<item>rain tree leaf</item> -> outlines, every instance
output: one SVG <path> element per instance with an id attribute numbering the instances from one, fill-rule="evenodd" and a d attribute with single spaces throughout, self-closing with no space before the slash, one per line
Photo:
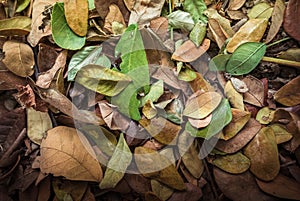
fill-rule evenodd
<path id="1" fill-rule="evenodd" d="M 181 29 L 188 32 L 192 30 L 195 24 L 191 15 L 187 12 L 181 11 L 182 10 L 178 10 L 174 12 L 173 12 L 170 14 L 168 16 L 169 25 L 175 29 Z"/>
<path id="2" fill-rule="evenodd" d="M 265 18 L 269 19 L 271 17 L 273 9 L 269 4 L 265 2 L 260 2 L 262 3 L 259 3 L 253 6 L 250 10 L 248 14 L 248 16 L 250 19 L 259 18 Z"/>
<path id="3" fill-rule="evenodd" d="M 131 79 L 130 77 L 122 73 L 112 70 L 108 68 L 96 65 L 88 65 L 84 67 L 80 69 L 81 70 L 77 73 L 76 82 L 77 82 L 89 89 L 97 92 L 104 95 L 109 96 L 114 96 L 118 94 L 130 83 Z"/>
<path id="4" fill-rule="evenodd" d="M 0 20 L 0 35 L 12 36 L 13 35 L 27 35 L 31 30 L 31 25 L 32 21 L 31 18 L 23 16 L 19 16 L 15 17 L 6 19 Z"/>
<path id="5" fill-rule="evenodd" d="M 17 3 L 16 13 L 17 12 L 21 12 L 22 11 L 29 5 L 30 1 L 31 0 L 18 0 Z"/>
<path id="6" fill-rule="evenodd" d="M 73 128 L 62 126 L 58 126 L 48 131 L 46 139 L 43 140 L 41 144 L 41 151 L 40 166 L 41 172 L 46 173 L 50 173 L 56 176 L 63 176 L 70 180 L 93 181 L 99 182 L 102 178 L 102 170 L 98 161 L 86 150 L 77 134 L 77 130 Z"/>
<path id="7" fill-rule="evenodd" d="M 141 35 L 137 25 L 131 24 L 126 30 L 119 41 L 115 49 L 115 54 L 117 55 L 121 54 L 122 63 L 120 64 L 121 72 L 127 74 L 132 79 L 132 83 L 129 84 L 119 95 L 112 98 L 111 103 L 117 106 L 122 113 L 130 117 L 135 120 L 140 120 L 140 115 L 139 110 L 140 102 L 137 98 L 137 90 L 145 86 L 148 86 L 150 81 L 149 74 L 148 63 Z"/>
<path id="8" fill-rule="evenodd" d="M 5 56 L 3 60 L 2 61 L 9 70 L 15 74 L 19 76 L 24 77 L 31 76 L 34 72 L 33 66 L 34 64 L 34 55 L 32 50 L 30 46 L 24 43 L 22 43 L 14 41 L 6 41 L 3 46 L 3 50 L 5 54 Z"/>
<path id="9" fill-rule="evenodd" d="M 300 85 L 300 76 L 299 76 L 295 78 L 282 87 L 275 93 L 274 98 L 276 101 L 286 106 L 294 106 L 300 104 L 300 93 L 298 89 L 299 89 Z"/>
<path id="10" fill-rule="evenodd" d="M 123 177 L 127 168 L 131 162 L 132 158 L 132 154 L 127 144 L 123 134 L 121 134 L 117 145 L 113 154 L 109 161 L 103 178 L 99 185 L 101 189 L 112 188 L 114 188 Z"/>
<path id="11" fill-rule="evenodd" d="M 85 43 L 85 37 L 81 37 L 75 34 L 70 28 L 67 23 L 64 12 L 64 3 L 56 3 L 53 7 L 51 21 L 51 25 L 52 35 L 54 40 L 56 44 L 65 49 L 75 50 L 79 49 L 83 47 Z"/>
<path id="12" fill-rule="evenodd" d="M 287 5 L 284 16 L 283 27 L 286 33 L 287 33 L 292 37 L 298 41 L 300 41 L 300 27 L 294 22 L 296 22 L 300 21 L 300 17 L 299 13 L 300 5 L 298 1 L 299 0 L 290 0 Z"/>
<path id="13" fill-rule="evenodd" d="M 109 68 L 110 68 L 111 65 L 109 60 L 106 56 L 102 55 L 100 56 L 101 50 L 102 52 L 102 47 L 96 46 L 88 46 L 83 48 L 74 54 L 71 59 L 68 66 L 68 81 L 74 81 L 76 75 L 79 70 L 83 67 L 89 64 L 94 64 Z"/>
<path id="14" fill-rule="evenodd" d="M 144 106 L 148 100 L 151 100 L 152 102 L 156 102 L 159 98 L 164 92 L 164 84 L 162 80 L 160 80 L 158 81 L 152 85 L 148 94 L 141 99 L 141 105 L 139 106 Z"/>
<path id="15" fill-rule="evenodd" d="M 183 3 L 183 7 L 184 11 L 189 12 L 192 17 L 195 23 L 202 22 L 205 24 L 207 23 L 207 18 L 203 13 L 207 8 L 205 2 L 202 0 L 185 0 Z"/>
<path id="16" fill-rule="evenodd" d="M 216 56 L 211 59 L 209 63 L 209 69 L 212 71 L 225 71 L 225 68 L 231 56 L 230 54 L 220 54 Z"/>
<path id="17" fill-rule="evenodd" d="M 213 136 L 221 131 L 226 125 L 230 123 L 232 119 L 232 115 L 230 105 L 227 99 L 223 99 L 219 105 L 216 110 L 213 110 L 211 123 L 206 127 L 202 129 L 196 130 L 198 129 L 193 128 L 189 122 L 186 125 L 185 130 L 190 134 L 193 136 L 202 138 L 209 139 Z"/>
<path id="18" fill-rule="evenodd" d="M 257 66 L 264 55 L 266 51 L 266 46 L 264 43 L 252 42 L 248 42 L 239 46 L 234 52 L 230 58 L 226 65 L 226 72 L 227 72 L 232 75 L 242 75 L 247 74 L 250 72 Z"/>
<path id="19" fill-rule="evenodd" d="M 88 24 L 88 1 L 86 0 L 64 0 L 64 3 L 65 17 L 69 27 L 70 27 L 73 32 L 80 36 L 84 36 L 87 34 Z"/>

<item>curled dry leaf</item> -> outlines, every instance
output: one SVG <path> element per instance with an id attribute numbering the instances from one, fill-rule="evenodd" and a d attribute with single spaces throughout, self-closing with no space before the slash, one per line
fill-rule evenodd
<path id="1" fill-rule="evenodd" d="M 243 111 L 244 110 L 244 106 L 243 97 L 239 92 L 237 92 L 233 86 L 231 81 L 228 81 L 225 86 L 224 91 L 225 95 L 229 101 L 231 105 L 231 106 L 235 108 Z"/>
<path id="2" fill-rule="evenodd" d="M 275 135 L 272 129 L 268 127 L 263 127 L 259 132 L 251 141 L 245 148 L 244 153 L 251 161 L 250 171 L 258 178 L 265 181 L 270 181 L 274 179 L 278 175 L 280 168 L 280 164 L 278 156 L 278 150 Z"/>
<path id="3" fill-rule="evenodd" d="M 287 7 L 285 11 L 284 18 L 283 26 L 285 31 L 292 37 L 298 41 L 300 41 L 300 27 L 294 22 L 298 22 L 300 21 L 300 17 L 299 13 L 300 5 L 298 1 L 299 0 L 290 0 L 287 5 Z"/>
<path id="4" fill-rule="evenodd" d="M 175 60 L 183 62 L 190 62 L 195 60 L 205 53 L 207 51 L 210 46 L 210 40 L 208 39 L 204 39 L 201 45 L 198 47 L 190 40 L 189 40 L 185 42 L 178 48 L 176 50 L 173 54 L 172 57 L 173 60 Z"/>
<path id="5" fill-rule="evenodd" d="M 3 51 L 5 52 L 5 56 L 3 60 L 2 61 L 9 70 L 15 74 L 19 76 L 24 77 L 31 76 L 34 72 L 34 67 L 33 69 L 34 61 L 34 55 L 32 50 L 30 46 L 24 43 L 22 43 L 14 41 L 6 41 L 3 46 Z"/>
<path id="6" fill-rule="evenodd" d="M 294 106 L 300 104 L 300 91 L 298 90 L 300 86 L 300 76 L 299 76 L 295 78 L 282 87 L 275 93 L 274 98 L 276 101 L 286 106 Z"/>
<path id="7" fill-rule="evenodd" d="M 247 86 L 249 90 L 247 91 L 249 92 L 244 93 L 244 100 L 245 102 L 256 106 L 261 107 L 264 105 L 264 96 L 265 98 L 264 91 L 264 86 L 262 82 L 258 79 L 250 75 L 249 75 L 242 80 Z"/>
<path id="8" fill-rule="evenodd" d="M 23 36 L 21 35 L 26 35 L 30 32 L 31 28 L 30 28 L 32 21 L 32 19 L 28 17 L 22 16 L 18 16 L 12 18 L 0 20 L 0 35 L 11 36 L 16 35 Z"/>
<path id="9" fill-rule="evenodd" d="M 231 40 L 229 42 L 226 47 L 227 51 L 231 53 L 234 52 L 237 47 L 246 42 L 259 42 L 262 38 L 267 27 L 267 23 L 268 23 L 267 19 L 262 18 L 260 19 L 251 19 L 246 22 L 233 36 Z"/>
<path id="10" fill-rule="evenodd" d="M 94 181 L 99 182 L 102 178 L 102 170 L 99 163 L 95 158 L 95 156 L 90 155 L 90 154 L 83 145 L 79 137 L 78 138 L 77 130 L 73 128 L 62 126 L 58 126 L 48 131 L 46 139 L 43 140 L 41 144 L 41 149 L 40 168 L 43 173 L 50 173 L 56 176 L 63 176 L 70 180 Z"/>

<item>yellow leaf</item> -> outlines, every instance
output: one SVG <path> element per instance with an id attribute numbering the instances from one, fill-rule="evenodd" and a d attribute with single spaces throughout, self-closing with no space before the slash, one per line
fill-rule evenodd
<path id="1" fill-rule="evenodd" d="M 226 96 L 230 103 L 232 107 L 233 107 L 240 110 L 244 110 L 243 96 L 238 92 L 235 90 L 231 82 L 232 81 L 228 81 L 225 86 L 224 89 L 225 96 Z"/>

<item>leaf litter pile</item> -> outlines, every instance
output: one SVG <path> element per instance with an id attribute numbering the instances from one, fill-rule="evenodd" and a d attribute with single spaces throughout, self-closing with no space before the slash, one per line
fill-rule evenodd
<path id="1" fill-rule="evenodd" d="M 0 149 L 0 201 L 23 200 L 65 200 L 144 200 L 148 201 L 217 200 L 300 200 L 300 73 L 300 26 L 300 5 L 297 0 L 272 0 L 267 1 L 237 0 L 226 1 L 200 0 L 147 1 L 141 0 L 63 0 L 9 0 L 0 2 Z"/>

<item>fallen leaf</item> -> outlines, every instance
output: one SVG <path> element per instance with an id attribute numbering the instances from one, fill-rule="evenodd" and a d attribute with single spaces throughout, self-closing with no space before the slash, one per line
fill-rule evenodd
<path id="1" fill-rule="evenodd" d="M 264 87 L 263 82 L 253 76 L 249 75 L 242 80 L 247 86 L 249 90 L 247 91 L 249 92 L 244 93 L 244 102 L 260 107 L 262 107 L 264 104 L 264 98 L 265 96 L 264 91 Z"/>
<path id="2" fill-rule="evenodd" d="M 210 46 L 210 40 L 208 39 L 204 39 L 201 45 L 202 46 L 196 47 L 196 45 L 190 40 L 188 40 L 185 42 L 178 48 L 176 50 L 173 54 L 172 57 L 173 60 L 184 62 L 190 62 L 195 60 L 205 53 L 208 49 Z"/>
<path id="3" fill-rule="evenodd" d="M 210 91 L 214 91 L 214 89 L 203 76 L 201 73 L 196 72 L 196 77 L 193 81 L 189 82 L 190 87 L 192 88 L 193 92 L 195 92 L 199 90 L 202 90 L 206 92 Z"/>
<path id="4" fill-rule="evenodd" d="M 258 178 L 265 181 L 270 181 L 274 179 L 278 175 L 280 168 L 280 164 L 278 156 L 278 150 L 275 135 L 272 129 L 268 127 L 262 128 L 244 149 L 244 154 L 249 158 L 251 162 L 250 171 Z"/>
<path id="5" fill-rule="evenodd" d="M 300 76 L 299 76 L 295 78 L 282 87 L 275 93 L 274 98 L 276 101 L 286 106 L 294 106 L 300 104 L 300 94 L 299 90 L 297 90 L 300 86 Z"/>
<path id="6" fill-rule="evenodd" d="M 230 80 L 235 90 L 240 93 L 245 93 L 249 90 L 246 84 L 246 83 L 239 79 L 234 77 L 231 77 Z"/>
<path id="7" fill-rule="evenodd" d="M 17 88 L 18 92 L 17 94 L 13 94 L 13 95 L 16 100 L 22 107 L 27 108 L 32 107 L 36 107 L 36 104 L 35 95 L 31 87 L 27 84 L 26 86 L 19 85 Z"/>
<path id="8" fill-rule="evenodd" d="M 225 71 L 226 69 L 225 70 L 228 60 L 229 62 L 229 60 L 231 56 L 230 54 L 218 54 L 218 55 L 212 58 L 209 63 L 209 69 L 212 71 Z"/>
<path id="9" fill-rule="evenodd" d="M 165 41 L 167 39 L 168 35 L 168 19 L 165 17 L 160 17 L 156 18 L 150 21 L 150 23 L 149 27 L 160 37 L 162 41 Z"/>
<path id="10" fill-rule="evenodd" d="M 246 0 L 231 0 L 230 2 L 229 0 L 228 10 L 238 10 L 245 4 Z"/>
<path id="11" fill-rule="evenodd" d="M 23 1 L 18 1 L 17 4 L 16 12 L 20 12 L 24 10 L 25 8 L 26 10 L 26 7 L 30 4 L 30 0 L 21 0 Z"/>
<path id="12" fill-rule="evenodd" d="M 208 20 L 208 23 L 209 29 L 211 32 L 213 36 L 213 37 L 217 44 L 219 48 L 223 48 L 222 47 L 224 44 L 227 38 L 225 34 L 223 33 L 222 28 L 218 22 L 218 21 L 212 18 Z"/>
<path id="13" fill-rule="evenodd" d="M 192 30 L 195 24 L 191 15 L 187 12 L 181 11 L 182 10 L 178 10 L 174 12 L 173 12 L 167 16 L 169 24 L 169 25 L 175 29 L 182 29 L 182 30 L 187 32 Z"/>
<path id="14" fill-rule="evenodd" d="M 194 127 L 198 129 L 200 128 L 204 128 L 209 125 L 209 122 L 210 124 L 212 118 L 212 114 L 211 114 L 206 117 L 202 119 L 196 119 L 188 118 L 189 123 Z"/>
<path id="15" fill-rule="evenodd" d="M 43 43 L 39 43 L 38 47 L 39 47 L 37 62 L 37 65 L 40 73 L 43 72 L 45 72 L 51 69 L 55 63 L 56 59 L 59 54 L 55 49 L 55 48 L 52 47 Z"/>
<path id="16" fill-rule="evenodd" d="M 155 193 L 151 192 L 146 192 L 145 195 L 145 201 L 161 201 L 161 200 Z"/>
<path id="17" fill-rule="evenodd" d="M 269 5 L 271 4 L 264 2 L 260 2 L 262 3 L 259 3 L 255 5 L 250 9 L 248 13 L 248 17 L 251 19 L 258 18 L 264 18 L 269 19 L 271 17 L 273 10 L 273 8 Z"/>
<path id="18" fill-rule="evenodd" d="M 23 16 L 18 16 L 16 17 L 5 19 L 0 20 L 0 35 L 11 36 L 18 35 L 22 36 L 23 35 L 27 35 L 31 30 L 30 25 L 31 27 L 32 20 L 31 18 Z"/>
<path id="19" fill-rule="evenodd" d="M 128 185 L 138 193 L 143 194 L 151 190 L 151 184 L 150 180 L 146 178 L 143 175 L 139 174 L 125 174 L 124 178 Z"/>
<path id="20" fill-rule="evenodd" d="M 246 124 L 244 127 L 237 135 L 230 139 L 226 141 L 224 140 L 219 140 L 216 145 L 216 148 L 221 151 L 228 153 L 234 153 L 240 150 L 258 133 L 261 128 L 262 127 L 260 123 L 255 120 L 256 119 L 251 118 Z"/>
<path id="21" fill-rule="evenodd" d="M 152 102 L 156 102 L 159 98 L 164 92 L 164 82 L 162 80 L 158 80 L 158 81 L 152 84 L 148 94 L 147 94 L 143 97 L 142 97 L 140 106 L 144 106 L 146 103 L 146 102 L 150 100 Z"/>
<path id="22" fill-rule="evenodd" d="M 117 22 L 121 24 L 125 28 L 126 26 L 123 15 L 122 14 L 120 10 L 117 5 L 113 4 L 112 3 L 109 7 L 109 11 L 106 17 L 105 16 L 104 28 L 108 30 L 112 33 L 115 34 L 113 30 L 113 23 Z"/>
<path id="23" fill-rule="evenodd" d="M 204 37 L 205 39 L 206 33 L 206 24 L 202 23 L 203 22 L 200 22 L 196 23 L 194 27 L 190 33 L 189 37 L 191 41 L 193 41 L 197 47 L 200 46 L 203 41 Z"/>
<path id="24" fill-rule="evenodd" d="M 158 197 L 163 201 L 169 200 L 167 199 L 173 194 L 174 190 L 171 188 L 161 183 L 160 182 L 153 179 L 151 181 L 151 188 L 155 195 Z"/>
<path id="25" fill-rule="evenodd" d="M 300 19 L 300 15 L 298 15 L 298 11 L 300 7 L 300 5 L 298 1 L 296 0 L 290 0 L 287 5 L 284 16 L 283 27 L 286 33 L 298 41 L 300 41 L 300 30 L 299 26 L 296 26 L 295 22 L 299 21 Z"/>
<path id="26" fill-rule="evenodd" d="M 84 0 L 64 0 L 64 9 L 65 17 L 69 27 L 70 27 L 73 32 L 80 36 L 84 36 L 87 34 L 88 26 L 88 1 Z"/>
<path id="27" fill-rule="evenodd" d="M 225 86 L 224 89 L 225 96 L 226 96 L 230 103 L 232 107 L 243 111 L 244 109 L 243 96 L 238 92 L 237 92 L 233 86 L 231 81 L 228 81 Z"/>
<path id="28" fill-rule="evenodd" d="M 212 163 L 219 168 L 225 171 L 226 172 L 233 174 L 240 174 L 248 170 L 250 166 L 250 160 L 240 152 L 237 152 L 237 153 L 230 155 L 220 156 L 213 160 Z"/>
<path id="29" fill-rule="evenodd" d="M 278 56 L 278 58 L 289 60 L 296 61 L 298 61 L 299 63 L 300 59 L 300 48 L 289 48 L 288 50 L 280 52 Z"/>
<path id="30" fill-rule="evenodd" d="M 77 130 L 73 128 L 63 126 L 59 126 L 47 131 L 47 138 L 43 140 L 41 144 L 41 150 L 40 167 L 42 172 L 46 173 L 50 173 L 56 176 L 63 176 L 70 180 L 94 181 L 99 182 L 102 178 L 102 170 L 97 160 L 92 156 L 89 153 L 85 148 L 79 138 L 77 134 Z"/>
<path id="31" fill-rule="evenodd" d="M 288 177 L 283 175 L 284 174 L 280 174 L 271 182 L 265 182 L 258 179 L 256 179 L 256 181 L 260 189 L 266 193 L 274 196 L 277 197 L 284 199 L 296 200 L 300 200 L 300 194 L 299 190 L 300 188 L 300 184 L 294 180 Z"/>
<path id="32" fill-rule="evenodd" d="M 5 53 L 5 57 L 2 61 L 9 70 L 15 74 L 22 77 L 26 77 L 31 76 L 34 72 L 33 66 L 34 64 L 34 55 L 32 50 L 30 46 L 26 44 L 14 41 L 6 41 L 3 46 L 3 52 Z"/>
<path id="33" fill-rule="evenodd" d="M 287 131 L 287 129 L 283 126 L 285 125 L 277 124 L 273 124 L 270 126 L 273 130 L 275 135 L 277 145 L 278 144 L 284 143 L 292 139 L 293 137 L 293 135 Z"/>
<path id="34" fill-rule="evenodd" d="M 19 85 L 23 86 L 27 84 L 27 83 L 26 79 L 18 76 L 11 72 L 12 71 L 6 70 L 0 70 L 0 78 L 1 82 L 0 83 L 0 90 L 7 90 L 16 89 Z"/>
<path id="35" fill-rule="evenodd" d="M 217 108 L 220 103 L 222 99 L 221 95 L 216 92 L 208 92 L 200 93 L 196 92 L 188 99 L 186 103 L 185 108 L 183 111 L 183 115 L 193 118 L 197 119 L 201 119 L 206 117 L 210 114 Z"/>
<path id="36" fill-rule="evenodd" d="M 195 23 L 201 22 L 205 24 L 207 23 L 207 17 L 203 14 L 207 7 L 204 1 L 202 0 L 196 1 L 198 0 L 185 0 L 183 3 L 183 8 L 186 12 L 190 13 Z"/>
<path id="37" fill-rule="evenodd" d="M 145 104 L 142 109 L 142 112 L 147 119 L 151 119 L 155 117 L 156 116 L 158 112 L 153 103 L 149 100 L 145 103 Z"/>
<path id="38" fill-rule="evenodd" d="M 247 17 L 245 13 L 240 10 L 227 10 L 227 13 L 229 17 L 233 20 L 242 20 L 247 21 Z M 237 26 L 233 26 L 233 30 L 236 31 L 238 25 L 240 24 L 237 24 Z"/>
<path id="39" fill-rule="evenodd" d="M 257 114 L 256 116 L 256 120 L 260 122 L 262 124 L 268 124 L 272 122 L 274 117 L 274 114 L 275 110 L 273 110 L 268 107 L 263 107 L 265 108 L 260 109 Z"/>
<path id="40" fill-rule="evenodd" d="M 144 175 L 145 177 L 149 178 L 154 179 L 168 186 L 177 190 L 185 190 L 186 188 L 183 181 L 181 177 L 171 162 L 167 158 L 155 151 L 147 148 L 141 147 L 136 147 L 134 153 L 135 162 L 140 173 Z"/>
<path id="41" fill-rule="evenodd" d="M 273 39 L 277 34 L 280 29 L 281 26 L 283 22 L 284 13 L 285 9 L 285 2 L 282 0 L 276 0 L 274 7 L 274 9 L 272 15 L 271 22 L 272 22 L 266 38 L 265 43 L 268 43 L 273 40 Z"/>
<path id="42" fill-rule="evenodd" d="M 66 199 L 66 197 L 70 196 L 73 201 L 80 201 L 84 195 L 87 189 L 88 185 L 88 183 L 86 182 L 81 182 L 73 181 L 63 180 L 59 178 L 54 178 L 53 181 L 51 181 L 54 193 L 55 193 L 57 199 L 62 200 Z"/>
<path id="43" fill-rule="evenodd" d="M 188 183 L 185 183 L 186 189 L 186 191 L 178 191 L 174 192 L 168 201 L 188 200 L 191 201 L 197 201 L 203 196 L 201 188 L 192 184 Z"/>
<path id="44" fill-rule="evenodd" d="M 182 68 L 179 73 L 178 75 L 178 79 L 186 82 L 190 82 L 197 78 L 196 72 L 193 70 L 187 67 L 183 68 Z"/>
<path id="45" fill-rule="evenodd" d="M 259 42 L 262 38 L 267 27 L 267 20 L 263 18 L 259 19 L 251 19 L 246 22 L 233 36 L 231 40 L 229 42 L 226 47 L 227 51 L 231 53 L 234 52 L 237 47 L 246 42 Z"/>
<path id="46" fill-rule="evenodd" d="M 110 188 L 114 188 L 122 178 L 123 178 L 127 168 L 131 162 L 132 158 L 132 154 L 124 138 L 124 134 L 120 134 L 119 140 L 114 152 L 107 165 L 107 167 L 102 180 L 98 186 L 102 189 Z"/>

